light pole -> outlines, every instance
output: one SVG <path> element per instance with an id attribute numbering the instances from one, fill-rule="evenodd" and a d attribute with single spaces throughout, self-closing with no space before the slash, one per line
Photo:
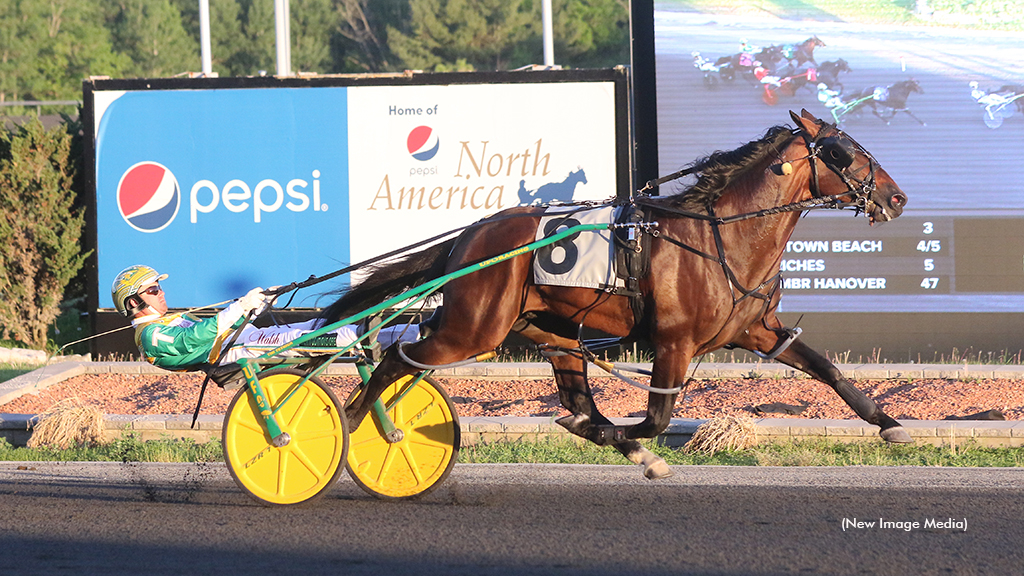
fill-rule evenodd
<path id="1" fill-rule="evenodd" d="M 275 24 L 276 46 L 276 62 L 277 76 L 282 77 L 291 76 L 290 31 L 289 0 L 275 0 Z"/>
<path id="2" fill-rule="evenodd" d="M 553 32 L 552 19 L 552 0 L 542 0 L 542 7 L 543 42 L 544 52 L 544 65 L 550 67 L 554 66 Z"/>
<path id="3" fill-rule="evenodd" d="M 199 0 L 200 39 L 201 41 L 201 52 L 202 72 L 204 77 L 210 77 L 212 74 L 212 64 L 209 11 L 209 0 Z"/>

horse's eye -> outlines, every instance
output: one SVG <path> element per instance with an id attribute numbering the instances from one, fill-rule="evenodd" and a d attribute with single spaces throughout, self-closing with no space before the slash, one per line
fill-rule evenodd
<path id="1" fill-rule="evenodd" d="M 822 160 L 840 170 L 844 170 L 852 164 L 856 155 L 856 151 L 852 143 L 845 139 L 833 136 L 822 139 L 820 146 Z"/>

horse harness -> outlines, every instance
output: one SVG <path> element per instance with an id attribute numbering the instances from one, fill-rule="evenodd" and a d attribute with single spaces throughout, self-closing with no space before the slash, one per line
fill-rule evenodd
<path id="1" fill-rule="evenodd" d="M 733 309 L 748 298 L 762 300 L 761 318 L 764 322 L 770 304 L 781 286 L 781 270 L 752 288 L 745 288 L 735 274 L 727 259 L 720 227 L 727 224 L 781 213 L 826 208 L 838 209 L 853 207 L 857 214 L 868 211 L 872 202 L 871 195 L 876 189 L 875 173 L 879 165 L 872 155 L 854 140 L 833 125 L 823 125 L 813 138 L 802 129 L 796 133 L 802 137 L 809 154 L 793 161 L 808 160 L 812 176 L 809 185 L 812 198 L 766 209 L 724 217 L 716 216 L 711 202 L 706 205 L 707 214 L 684 210 L 655 203 L 645 192 L 662 184 L 700 171 L 691 167 L 648 182 L 631 202 L 632 211 L 623 210 L 622 214 L 632 222 L 648 222 L 652 212 L 664 212 L 708 222 L 711 227 L 717 256 L 705 252 L 658 230 L 656 221 L 645 227 L 636 226 L 623 230 L 631 236 L 628 240 L 620 240 L 620 235 L 616 235 L 618 269 L 628 272 L 627 289 L 631 292 L 639 288 L 639 280 L 649 273 L 649 250 L 651 237 L 659 238 L 701 257 L 719 263 L 730 287 Z M 842 180 L 848 189 L 843 194 L 823 195 L 820 190 L 818 164 L 815 160 L 819 160 Z M 773 359 L 788 347 L 800 332 L 799 328 L 773 328 L 764 326 L 780 335 L 780 343 L 767 355 L 754 352 L 765 359 Z M 847 173 L 858 151 L 868 159 L 868 174 L 862 179 Z M 644 320 L 642 295 L 629 293 L 636 327 Z M 824 136 L 827 127 L 833 128 L 835 134 Z M 840 200 L 851 195 L 850 200 Z"/>

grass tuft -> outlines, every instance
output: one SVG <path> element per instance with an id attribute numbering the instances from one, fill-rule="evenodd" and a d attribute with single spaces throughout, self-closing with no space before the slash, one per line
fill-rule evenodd
<path id="1" fill-rule="evenodd" d="M 752 447 L 757 444 L 756 426 L 752 418 L 730 416 L 709 419 L 697 428 L 691 439 L 684 447 L 684 451 L 711 456 L 718 452 L 725 450 L 740 450 Z"/>
<path id="2" fill-rule="evenodd" d="M 78 397 L 70 397 L 59 401 L 50 408 L 37 416 L 38 420 L 33 426 L 33 433 L 27 444 L 29 448 L 38 448 L 45 447 L 65 449 L 75 446 L 97 445 L 102 441 L 103 421 L 103 414 L 97 407 L 85 405 Z"/>

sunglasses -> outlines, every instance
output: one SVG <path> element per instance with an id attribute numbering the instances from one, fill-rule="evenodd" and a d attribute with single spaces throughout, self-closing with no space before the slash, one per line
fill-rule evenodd
<path id="1" fill-rule="evenodd" d="M 139 294 L 145 294 L 155 296 L 162 292 L 162 290 L 159 284 L 154 284 L 156 285 L 151 286 L 144 290 L 140 290 Z"/>

